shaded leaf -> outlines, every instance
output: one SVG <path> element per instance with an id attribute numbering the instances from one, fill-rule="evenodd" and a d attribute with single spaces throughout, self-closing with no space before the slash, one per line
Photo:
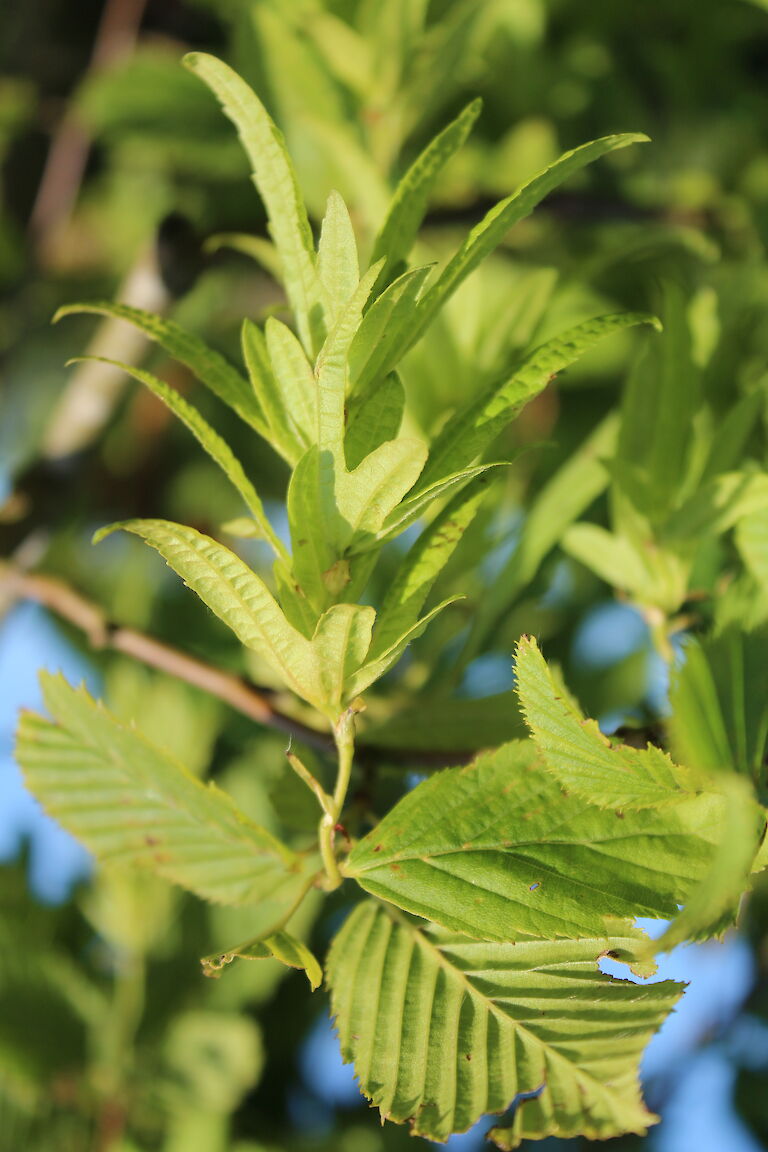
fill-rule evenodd
<path id="1" fill-rule="evenodd" d="M 203 958 L 201 962 L 204 974 L 214 978 L 219 976 L 223 968 L 237 959 L 274 959 L 288 967 L 304 971 L 313 991 L 322 983 L 323 971 L 315 956 L 303 942 L 284 930 L 280 930 L 261 939 L 253 940 L 230 950 L 215 953 Z"/>

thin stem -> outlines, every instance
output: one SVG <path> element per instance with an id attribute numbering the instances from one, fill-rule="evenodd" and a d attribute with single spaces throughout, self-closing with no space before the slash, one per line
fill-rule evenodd
<path id="1" fill-rule="evenodd" d="M 344 806 L 349 786 L 354 756 L 354 719 L 356 712 L 355 707 L 349 707 L 341 716 L 335 725 L 333 731 L 338 757 L 337 778 L 331 803 L 320 822 L 318 831 L 320 851 L 327 876 L 326 886 L 330 891 L 340 886 L 342 878 L 334 848 L 334 841 L 336 826 Z"/>
<path id="2" fill-rule="evenodd" d="M 332 811 L 333 799 L 325 791 L 319 781 L 306 767 L 298 756 L 289 747 L 286 751 L 286 757 L 290 765 L 303 782 L 315 795 L 324 813 L 328 814 Z"/>

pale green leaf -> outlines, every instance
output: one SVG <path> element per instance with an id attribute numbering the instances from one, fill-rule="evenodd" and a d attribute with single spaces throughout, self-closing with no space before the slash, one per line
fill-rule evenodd
<path id="1" fill-rule="evenodd" d="M 317 419 L 317 386 L 313 370 L 299 341 L 289 327 L 273 317 L 269 317 L 265 325 L 266 346 L 274 377 L 280 393 L 280 408 L 287 416 L 296 432 L 303 451 L 316 439 Z"/>
<path id="2" fill-rule="evenodd" d="M 370 893 L 447 928 L 483 939 L 507 942 L 533 936 L 543 938 L 605 936 L 607 917 L 672 918 L 710 866 L 724 808 L 720 797 L 705 795 L 658 808 L 651 823 L 646 812 L 604 810 L 566 793 L 538 758 L 532 741 L 513 742 L 465 767 L 440 771 L 405 796 L 351 852 L 343 871 Z"/>
<path id="3" fill-rule="evenodd" d="M 313 238 L 293 167 L 286 150 L 283 138 L 253 90 L 227 65 L 208 54 L 195 52 L 184 57 L 185 66 L 200 77 L 217 96 L 226 114 L 234 123 L 253 170 L 253 179 L 265 205 L 271 234 L 280 256 L 283 283 L 294 314 L 302 342 L 310 354 L 319 346 L 322 327 L 320 289 L 316 266 Z"/>
<path id="4" fill-rule="evenodd" d="M 325 301 L 326 324 L 329 331 L 333 328 L 348 301 L 357 287 L 360 280 L 357 247 L 354 230 L 347 207 L 339 193 L 332 191 L 328 199 L 326 213 L 323 220 L 318 248 L 318 271 Z"/>
<path id="5" fill-rule="evenodd" d="M 573 174 L 607 153 L 634 143 L 647 141 L 647 137 L 641 134 L 623 134 L 604 137 L 566 153 L 516 192 L 493 207 L 473 229 L 432 286 L 421 298 L 408 334 L 407 347 L 412 346 L 433 319 L 445 302 L 465 279 L 501 242 L 512 227 L 530 214 L 540 201 Z"/>
<path id="6" fill-rule="evenodd" d="M 489 478 L 487 473 L 477 477 L 452 500 L 424 530 L 402 561 L 386 594 L 379 613 L 373 652 L 384 652 L 406 632 L 417 620 L 429 593 L 440 573 L 454 552 L 488 492 Z"/>
<path id="7" fill-rule="evenodd" d="M 386 286 L 410 252 L 426 212 L 429 199 L 436 181 L 446 163 L 464 144 L 482 109 L 482 101 L 478 98 L 473 101 L 427 145 L 398 183 L 387 216 L 374 245 L 373 260 L 387 258 L 379 278 L 378 289 Z"/>
<path id="8" fill-rule="evenodd" d="M 319 707 L 324 707 L 314 653 L 310 641 L 288 623 L 280 608 L 262 581 L 239 557 L 219 543 L 189 527 L 162 520 L 134 520 L 109 526 L 95 535 L 97 542 L 111 532 L 121 529 L 139 536 L 162 555 L 168 564 L 203 601 L 234 633 L 243 645 L 254 649 L 294 692 Z"/>
<path id="9" fill-rule="evenodd" d="M 664 526 L 662 540 L 674 543 L 679 540 L 694 541 L 703 534 L 714 536 L 730 530 L 741 518 L 755 514 L 768 515 L 768 475 L 755 471 L 735 471 L 721 474 L 701 487 L 672 514 Z"/>
<path id="10" fill-rule="evenodd" d="M 345 431 L 345 408 L 349 382 L 349 352 L 352 341 L 361 324 L 364 309 L 380 267 L 380 263 L 370 268 L 361 279 L 358 286 L 342 311 L 336 324 L 328 336 L 318 357 L 315 367 L 318 397 L 317 442 L 321 448 L 341 453 Z"/>
<path id="11" fill-rule="evenodd" d="M 174 322 L 143 310 L 119 303 L 94 302 L 67 305 L 59 309 L 54 318 L 54 322 L 66 315 L 84 312 L 97 314 L 123 320 L 137 327 L 150 339 L 156 342 L 166 353 L 189 369 L 195 377 L 261 435 L 267 438 L 266 416 L 258 399 L 243 376 L 222 356 L 207 346 L 203 341 Z"/>
<path id="12" fill-rule="evenodd" d="M 329 608 L 319 620 L 312 641 L 316 654 L 319 675 L 322 682 L 324 699 L 338 715 L 357 693 L 356 687 L 350 693 L 347 686 L 364 662 L 371 643 L 372 631 L 376 614 L 372 607 L 348 604 L 337 604 Z"/>
<path id="13" fill-rule="evenodd" d="M 214 253 L 224 248 L 239 252 L 250 257 L 254 260 L 280 284 L 282 280 L 282 269 L 279 255 L 275 246 L 272 242 L 260 236 L 242 233 L 217 233 L 207 238 L 204 245 L 204 251 Z"/>
<path id="14" fill-rule="evenodd" d="M 348 469 L 354 470 L 366 456 L 375 451 L 380 445 L 397 437 L 402 421 L 406 398 L 403 386 L 398 376 L 394 373 L 362 393 L 350 410 L 349 423 L 345 439 L 344 454 Z"/>
<path id="15" fill-rule="evenodd" d="M 28 712 L 22 716 L 17 750 L 28 787 L 50 813 L 103 863 L 114 865 L 141 865 L 211 901 L 234 904 L 268 900 L 289 908 L 313 881 L 317 860 L 296 854 L 238 810 L 228 795 L 212 784 L 205 785 L 145 739 L 135 728 L 123 726 L 82 689 L 72 689 L 61 676 L 42 675 L 44 701 L 52 720 Z"/>
<path id="16" fill-rule="evenodd" d="M 144 385 L 159 399 L 185 424 L 208 454 L 222 470 L 245 503 L 253 518 L 254 534 L 270 543 L 277 556 L 287 560 L 286 550 L 269 523 L 257 492 L 245 474 L 241 464 L 227 444 L 184 397 L 151 373 L 124 363 L 99 357 L 83 357 L 87 360 L 96 360 L 119 368 Z"/>
<path id="17" fill-rule="evenodd" d="M 646 1110 L 640 1094 L 638 1067 L 645 1046 L 678 1000 L 683 987 L 668 981 L 644 986 L 607 977 L 598 970 L 598 959 L 609 950 L 631 959 L 642 939 L 636 930 L 618 931 L 610 938 L 556 941 L 536 939 L 504 946 L 431 931 L 369 900 L 354 909 L 332 944 L 326 967 L 343 1060 L 353 1063 L 362 1090 L 380 1110 L 383 1119 L 410 1123 L 412 1134 L 443 1142 L 451 1133 L 465 1131 L 485 1114 L 505 1112 L 522 1095 L 509 1128 L 494 1128 L 492 1136 L 499 1147 L 513 1149 L 524 1139 L 550 1135 L 607 1138 L 629 1131 L 641 1133 L 658 1119 Z"/>
<path id="18" fill-rule="evenodd" d="M 555 374 L 576 361 L 605 337 L 625 328 L 641 324 L 657 325 L 655 318 L 643 313 L 624 313 L 598 317 L 577 325 L 535 349 L 512 375 L 490 385 L 479 398 L 460 411 L 450 420 L 431 447 L 429 460 L 420 481 L 420 488 L 425 486 L 472 463 L 490 444 L 521 408 L 545 388 Z"/>
<path id="19" fill-rule="evenodd" d="M 740 398 L 725 414 L 723 419 L 718 421 L 703 473 L 704 478 L 711 478 L 723 472 L 738 468 L 744 456 L 745 449 L 755 424 L 765 407 L 768 393 L 768 381 L 764 380 L 748 394 Z"/>
<path id="20" fill-rule="evenodd" d="M 612 587 L 626 590 L 641 598 L 649 593 L 650 576 L 642 555 L 626 537 L 618 535 L 597 524 L 579 523 L 568 527 L 561 541 L 563 550 L 574 559 L 578 561 Z"/>
<path id="21" fill-rule="evenodd" d="M 388 646 L 377 644 L 375 636 L 369 659 L 350 681 L 347 688 L 350 698 L 362 693 L 373 683 L 384 675 L 400 658 L 411 641 L 417 639 L 425 630 L 431 621 L 449 605 L 461 599 L 459 595 L 444 600 L 408 627 L 395 639 L 390 635 L 385 641 Z"/>
<path id="22" fill-rule="evenodd" d="M 263 938 L 249 941 L 232 949 L 217 952 L 201 959 L 204 974 L 215 978 L 219 976 L 222 969 L 237 959 L 274 959 L 288 967 L 304 971 L 313 991 L 322 983 L 323 973 L 321 966 L 306 944 L 291 934 L 282 929 Z"/>
<path id="23" fill-rule="evenodd" d="M 264 333 L 251 321 L 247 319 L 243 323 L 241 338 L 244 358 L 254 392 L 264 413 L 266 425 L 264 436 L 273 447 L 289 464 L 294 466 L 305 450 L 305 442 L 292 414 L 285 406 L 283 393 L 276 380 L 270 360 Z"/>
<path id="24" fill-rule="evenodd" d="M 417 297 L 431 268 L 427 265 L 408 271 L 394 281 L 368 308 L 350 346 L 349 355 L 350 390 L 354 394 L 362 392 L 395 367 L 406 351 L 402 336 L 411 321 Z"/>
<path id="25" fill-rule="evenodd" d="M 548 768 L 564 788 L 601 807 L 627 809 L 651 808 L 694 796 L 701 787 L 701 782 L 689 769 L 678 766 L 660 749 L 650 745 L 644 750 L 623 746 L 614 746 L 601 732 L 595 720 L 586 720 L 571 698 L 564 695 L 532 638 L 522 637 L 516 649 L 515 666 L 517 690 L 524 716 Z"/>

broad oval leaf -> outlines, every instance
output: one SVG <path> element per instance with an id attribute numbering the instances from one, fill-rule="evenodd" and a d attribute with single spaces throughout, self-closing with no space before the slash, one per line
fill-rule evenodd
<path id="1" fill-rule="evenodd" d="M 225 793 L 212 784 L 205 785 L 131 727 L 124 726 L 82 689 L 72 689 L 61 675 L 41 675 L 45 705 L 52 719 L 25 712 L 19 728 L 17 752 L 28 786 L 49 813 L 82 842 L 103 863 L 113 865 L 141 865 L 209 900 L 229 904 L 272 901 L 277 915 L 289 909 L 314 880 L 318 859 L 293 852 L 266 830 L 251 822 Z"/>
<path id="2" fill-rule="evenodd" d="M 550 939 L 605 935 L 606 917 L 672 918 L 704 875 L 718 841 L 723 805 L 720 796 L 702 796 L 659 809 L 651 825 L 645 812 L 605 811 L 564 792 L 539 760 L 532 741 L 516 741 L 478 759 L 467 767 L 441 771 L 406 795 L 352 851 L 344 865 L 345 873 L 372 894 L 450 929 L 483 939 L 506 942 L 532 936 Z"/>
<path id="3" fill-rule="evenodd" d="M 638 1066 L 644 1047 L 679 999 L 683 986 L 667 981 L 646 986 L 610 978 L 598 970 L 597 960 L 608 950 L 631 959 L 641 938 L 632 928 L 606 939 L 534 940 L 504 945 L 452 936 L 415 923 L 371 900 L 355 907 L 333 942 L 326 969 L 343 1059 L 354 1064 L 362 1090 L 389 1120 L 410 1123 L 413 1134 L 442 1142 L 452 1133 L 464 1131 L 487 1113 L 501 1113 L 518 1101 L 510 1127 L 494 1127 L 490 1138 L 501 1148 L 514 1149 L 526 1138 L 585 1136 L 604 1139 L 625 1132 L 643 1132 L 658 1119 L 646 1110 L 640 1094 Z"/>

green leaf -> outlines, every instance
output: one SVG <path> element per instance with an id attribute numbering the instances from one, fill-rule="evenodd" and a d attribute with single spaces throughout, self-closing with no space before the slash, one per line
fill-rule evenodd
<path id="1" fill-rule="evenodd" d="M 462 597 L 454 596 L 443 601 L 408 627 L 395 640 L 391 636 L 387 638 L 388 647 L 383 643 L 379 645 L 374 637 L 371 653 L 368 660 L 350 680 L 347 691 L 351 698 L 362 693 L 373 683 L 384 675 L 400 658 L 411 641 L 417 639 L 425 630 L 431 621 L 448 606 Z"/>
<path id="2" fill-rule="evenodd" d="M 318 249 L 318 272 L 324 296 L 327 328 L 331 331 L 348 301 L 357 287 L 360 279 L 357 246 L 353 227 L 346 205 L 338 192 L 332 191 L 329 195 L 326 212 L 322 225 Z"/>
<path id="3" fill-rule="evenodd" d="M 261 405 L 247 381 L 224 357 L 210 348 L 201 340 L 174 322 L 145 311 L 124 304 L 105 302 L 95 302 L 65 305 L 54 315 L 54 323 L 64 316 L 83 312 L 98 314 L 126 321 L 138 328 L 150 339 L 159 344 L 167 354 L 187 367 L 195 377 L 261 435 L 268 439 L 265 415 Z"/>
<path id="4" fill-rule="evenodd" d="M 707 795 L 660 807 L 650 824 L 647 812 L 608 812 L 565 792 L 537 758 L 533 741 L 512 742 L 464 767 L 439 772 L 407 794 L 351 852 L 343 871 L 371 894 L 456 931 L 487 940 L 507 942 L 533 936 L 548 939 L 605 936 L 607 917 L 672 918 L 707 871 L 718 839 L 723 807 L 720 797 Z"/>
<path id="5" fill-rule="evenodd" d="M 234 455 L 228 445 L 202 417 L 196 409 L 177 392 L 151 373 L 124 363 L 100 357 L 85 357 L 77 359 L 99 361 L 121 369 L 136 380 L 144 385 L 159 399 L 185 424 L 208 454 L 222 470 L 243 500 L 253 517 L 253 525 L 257 530 L 255 534 L 270 543 L 277 556 L 287 560 L 287 551 L 269 523 L 257 492 L 245 474 L 240 462 Z"/>
<path id="6" fill-rule="evenodd" d="M 409 332 L 406 346 L 411 347 L 431 322 L 446 301 L 466 278 L 501 242 L 512 227 L 530 214 L 543 199 L 571 175 L 607 153 L 637 142 L 644 142 L 649 139 L 641 134 L 623 134 L 604 137 L 566 153 L 516 192 L 494 206 L 471 232 L 432 286 L 421 299 Z"/>
<path id="7" fill-rule="evenodd" d="M 403 386 L 398 376 L 393 372 L 380 383 L 361 394 L 356 405 L 351 409 L 349 423 L 345 439 L 344 453 L 348 469 L 354 470 L 366 456 L 375 451 L 380 445 L 397 437 L 402 421 L 406 398 Z"/>
<path id="8" fill-rule="evenodd" d="M 463 146 L 482 109 L 482 102 L 479 98 L 474 100 L 428 144 L 398 183 L 385 221 L 376 239 L 372 260 L 387 258 L 380 275 L 377 289 L 386 286 L 396 271 L 409 254 L 423 220 L 434 184 L 448 160 Z"/>
<path id="9" fill-rule="evenodd" d="M 517 698 L 513 691 L 482 698 L 440 697 L 425 695 L 394 710 L 378 711 L 370 707 L 358 721 L 361 742 L 368 746 L 455 755 L 458 761 L 461 753 L 469 754 L 494 748 L 503 743 L 526 736 L 526 729 L 519 710 Z"/>
<path id="10" fill-rule="evenodd" d="M 372 607 L 348 604 L 337 604 L 328 609 L 320 619 L 313 637 L 313 647 L 317 655 L 318 669 L 323 686 L 323 699 L 329 703 L 335 714 L 339 715 L 354 696 L 358 694 L 356 690 L 348 691 L 348 685 L 363 664 L 370 646 L 373 626 L 376 614 Z"/>
<path id="11" fill-rule="evenodd" d="M 579 523 L 569 527 L 563 536 L 562 547 L 567 554 L 582 564 L 612 587 L 623 589 L 639 597 L 648 596 L 651 578 L 643 556 L 626 537 L 617 535 L 600 525 L 589 523 Z"/>
<path id="12" fill-rule="evenodd" d="M 685 641 L 684 660 L 673 670 L 670 691 L 670 714 L 666 722 L 674 756 L 696 769 L 709 774 L 738 772 L 752 777 L 756 785 L 762 782 L 765 757 L 768 747 L 768 627 L 751 632 L 732 626 L 715 636 L 701 640 L 690 637 Z"/>
<path id="13" fill-rule="evenodd" d="M 97 543 L 113 531 L 124 530 L 139 536 L 162 555 L 168 564 L 200 598 L 234 633 L 243 645 L 255 650 L 294 692 L 319 707 L 324 708 L 314 652 L 310 641 L 287 622 L 280 608 L 262 581 L 238 556 L 217 542 L 189 527 L 162 520 L 133 520 L 112 525 L 99 531 L 93 539 Z"/>
<path id="14" fill-rule="evenodd" d="M 317 387 L 313 370 L 299 341 L 289 327 L 273 317 L 269 317 L 265 325 L 266 346 L 273 373 L 280 395 L 280 409 L 288 417 L 303 451 L 315 441 L 317 426 Z"/>
<path id="15" fill-rule="evenodd" d="M 406 351 L 402 337 L 411 321 L 417 297 L 432 267 L 428 265 L 407 272 L 394 281 L 368 308 L 350 346 L 349 357 L 350 390 L 354 394 L 363 392 L 395 367 Z"/>
<path id="16" fill-rule="evenodd" d="M 454 552 L 488 492 L 489 479 L 487 474 L 482 474 L 473 481 L 452 500 L 422 533 L 401 563 L 383 601 L 379 614 L 373 652 L 385 652 L 415 623 L 438 576 Z"/>
<path id="17" fill-rule="evenodd" d="M 305 450 L 305 441 L 292 413 L 286 408 L 283 391 L 279 387 L 272 368 L 264 334 L 252 321 L 246 319 L 243 323 L 241 338 L 244 358 L 254 392 L 264 412 L 267 427 L 263 434 L 275 450 L 291 465 L 295 465 Z"/>
<path id="18" fill-rule="evenodd" d="M 437 499 L 448 495 L 456 489 L 465 487 L 470 482 L 485 474 L 491 469 L 510 466 L 511 461 L 499 461 L 465 468 L 423 487 L 420 482 L 415 487 L 415 491 L 394 508 L 387 517 L 377 537 L 378 543 L 395 537 L 418 520 L 427 507 Z"/>
<path id="19" fill-rule="evenodd" d="M 352 341 L 361 324 L 364 308 L 379 270 L 380 263 L 370 268 L 361 279 L 357 288 L 342 311 L 336 324 L 328 336 L 318 357 L 315 367 L 318 396 L 317 442 L 321 448 L 341 454 L 345 431 L 345 408 L 349 382 L 349 352 Z"/>
<path id="20" fill-rule="evenodd" d="M 641 313 L 624 313 L 598 317 L 577 325 L 542 345 L 529 354 L 518 369 L 500 383 L 492 383 L 479 398 L 457 413 L 448 423 L 432 445 L 428 462 L 420 481 L 421 488 L 472 463 L 490 444 L 521 408 L 546 387 L 555 374 L 573 363 L 605 337 L 625 328 L 641 324 L 659 325 L 654 317 Z"/>
<path id="21" fill-rule="evenodd" d="M 265 205 L 271 234 L 279 253 L 285 290 L 294 313 L 301 340 L 308 353 L 313 353 L 319 345 L 322 332 L 321 295 L 312 234 L 294 170 L 280 133 L 252 89 L 227 65 L 208 54 L 195 52 L 185 55 L 184 64 L 204 81 L 217 97 L 229 119 L 234 123 L 253 170 L 253 179 Z"/>
<path id="22" fill-rule="evenodd" d="M 26 712 L 20 723 L 17 751 L 29 788 L 49 812 L 103 863 L 114 865 L 141 865 L 209 900 L 233 905 L 268 900 L 289 907 L 312 882 L 317 862 L 293 852 L 237 809 L 231 799 L 212 784 L 205 785 L 141 736 L 136 729 L 121 724 L 82 689 L 71 689 L 62 676 L 41 675 L 45 704 L 52 720 Z"/>
<path id="23" fill-rule="evenodd" d="M 500 1148 L 515 1149 L 524 1138 L 583 1136 L 604 1139 L 626 1132 L 642 1133 L 658 1119 L 643 1106 L 637 1069 L 644 1047 L 678 1000 L 683 986 L 668 981 L 642 986 L 601 974 L 596 961 L 609 950 L 631 958 L 640 940 L 636 930 L 618 931 L 611 939 L 535 940 L 502 945 L 452 936 L 412 922 L 369 900 L 355 907 L 332 944 L 327 969 L 343 1060 L 353 1062 L 362 1090 L 380 1110 L 383 1119 L 410 1123 L 412 1134 L 439 1141 L 471 1127 L 483 1114 L 504 1112 L 518 1100 L 510 1128 L 494 1127 L 491 1137 Z"/>
<path id="24" fill-rule="evenodd" d="M 765 828 L 765 815 L 756 802 L 753 788 L 743 779 L 728 777 L 721 782 L 725 798 L 719 841 L 710 866 L 682 909 L 659 938 L 648 942 L 647 954 L 669 951 L 681 943 L 692 940 L 704 940 L 723 933 L 736 922 L 742 895 L 747 890 Z"/>
<path id="25" fill-rule="evenodd" d="M 755 514 L 764 514 L 768 506 L 768 474 L 746 470 L 721 474 L 701 487 L 671 515 L 664 526 L 661 539 L 674 545 L 677 541 L 697 541 L 702 534 L 713 536 L 723 533 L 736 525 L 740 519 Z"/>
<path id="26" fill-rule="evenodd" d="M 660 805 L 694 796 L 698 791 L 696 777 L 688 769 L 679 767 L 660 749 L 650 745 L 644 750 L 623 746 L 612 746 L 594 720 L 586 720 L 569 696 L 565 698 L 532 637 L 522 637 L 516 649 L 515 668 L 518 694 L 524 716 L 548 768 L 562 786 L 599 807 L 629 809 L 655 808 Z"/>
<path id="27" fill-rule="evenodd" d="M 735 543 L 746 567 L 761 588 L 768 592 L 768 514 L 764 508 L 743 516 L 737 523 L 735 533 Z"/>
<path id="28" fill-rule="evenodd" d="M 230 950 L 217 952 L 201 959 L 204 975 L 216 978 L 220 975 L 222 969 L 237 959 L 274 959 L 288 967 L 304 971 L 313 991 L 319 987 L 323 978 L 323 971 L 315 956 L 303 942 L 284 930 L 280 930 L 263 938 L 249 941 Z"/>

